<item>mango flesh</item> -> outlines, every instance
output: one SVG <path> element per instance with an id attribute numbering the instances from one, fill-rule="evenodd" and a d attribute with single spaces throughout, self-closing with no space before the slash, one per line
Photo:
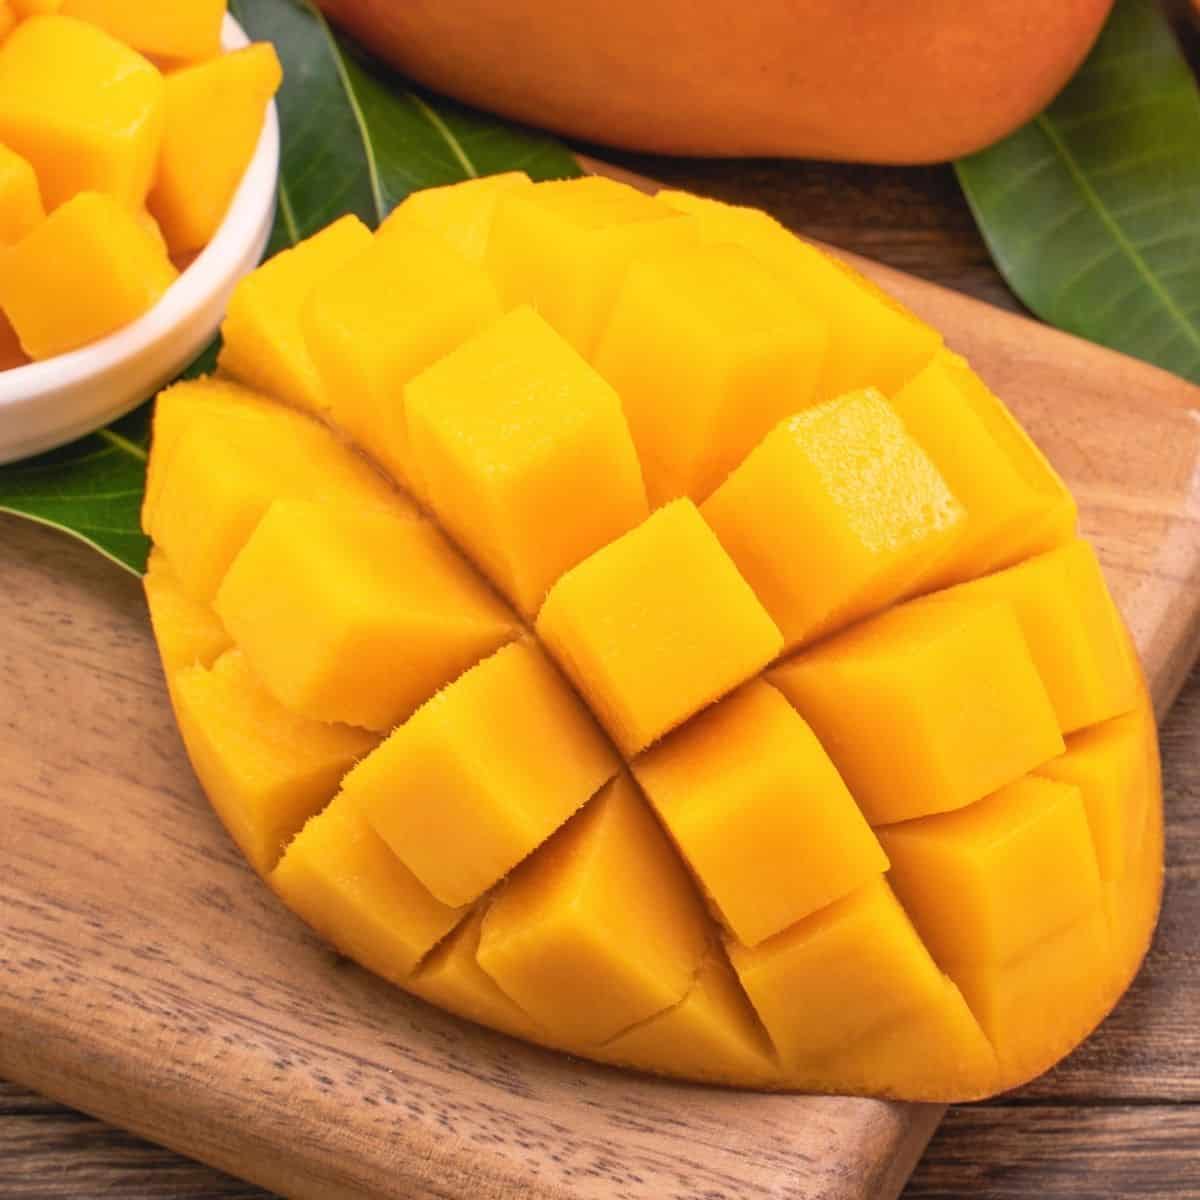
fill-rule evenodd
<path id="1" fill-rule="evenodd" d="M 982 1097 L 1024 1082 L 1065 1055 L 1114 1005 L 1148 946 L 1161 888 L 1161 801 L 1153 718 L 1130 644 L 1060 479 L 985 385 L 921 322 L 810 246 L 772 256 L 787 234 L 764 218 L 688 198 L 650 199 L 608 181 L 543 185 L 512 177 L 414 196 L 377 236 L 347 219 L 270 262 L 245 283 L 225 325 L 224 378 L 177 384 L 159 399 L 143 520 L 156 545 L 147 593 L 180 726 L 206 791 L 249 860 L 286 902 L 345 954 L 430 1002 L 510 1034 L 600 1061 L 704 1082 L 944 1101 Z M 734 275 L 763 282 L 756 314 L 774 313 L 753 345 L 706 272 L 735 294 Z M 728 381 L 751 360 L 763 404 Z M 864 335 L 862 361 L 847 352 L 856 320 Z M 697 360 L 688 392 L 671 366 Z M 673 484 L 649 482 L 670 460 Z"/>
<path id="2" fill-rule="evenodd" d="M 226 0 L 183 0 L 168 4 L 145 4 L 138 0 L 0 0 L 0 371 L 73 351 L 114 333 L 147 313 L 219 230 L 259 140 L 268 104 L 282 81 L 279 61 L 268 43 L 220 55 Z"/>

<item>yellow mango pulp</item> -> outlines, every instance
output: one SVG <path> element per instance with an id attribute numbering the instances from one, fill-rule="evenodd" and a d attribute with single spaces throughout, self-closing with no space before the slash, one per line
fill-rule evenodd
<path id="1" fill-rule="evenodd" d="M 426 234 L 398 232 L 367 244 L 322 285 L 315 287 L 301 314 L 302 328 L 332 419 L 380 462 L 402 484 L 418 495 L 424 493 L 410 448 L 404 405 L 404 387 L 413 377 L 501 315 L 494 288 L 482 269 L 464 260 L 447 244 Z"/>
<path id="2" fill-rule="evenodd" d="M 0 370 L 6 370 L 27 364 L 30 360 L 22 348 L 16 333 L 8 319 L 0 311 Z"/>
<path id="3" fill-rule="evenodd" d="M 403 982 L 426 953 L 455 928 L 466 912 L 439 903 L 386 846 L 354 802 L 343 793 L 304 824 L 270 874 L 270 884 L 288 904 L 344 954 L 366 964 L 379 975 L 395 982 Z"/>
<path id="4" fill-rule="evenodd" d="M 932 330 L 844 266 L 757 213 L 678 196 L 654 199 L 604 180 L 535 184 L 518 175 L 434 190 L 406 201 L 376 238 L 350 218 L 269 262 L 238 289 L 223 364 L 257 390 L 220 378 L 179 384 L 159 398 L 143 514 L 156 546 L 146 587 L 169 681 L 198 774 L 250 859 L 288 904 L 344 953 L 430 1002 L 502 1031 L 592 1059 L 692 1080 L 934 1101 L 975 1099 L 1022 1083 L 1069 1051 L 1113 1006 L 1148 947 L 1162 883 L 1162 818 L 1154 721 L 1134 655 L 1061 481 L 1001 403 Z"/>
<path id="5" fill-rule="evenodd" d="M 346 772 L 376 745 L 377 739 L 366 731 L 309 720 L 280 705 L 260 683 L 242 650 L 232 648 L 208 668 L 198 665 L 180 668 L 173 680 L 172 692 L 179 727 L 196 773 L 219 816 L 253 867 L 264 876 L 273 869 L 287 843 L 307 819 L 330 802 Z"/>
<path id="6" fill-rule="evenodd" d="M 535 644 L 517 641 L 477 665 L 427 702 L 346 778 L 344 789 L 364 810 L 375 829 L 434 895 L 451 906 L 470 902 L 496 883 L 587 801 L 618 770 L 618 762 L 584 706 Z M 448 839 L 457 842 L 460 853 L 451 861 L 443 851 Z"/>
<path id="7" fill-rule="evenodd" d="M 929 587 L 961 582 L 1062 544 L 1073 536 L 1076 523 L 1076 504 L 1057 474 L 1001 402 L 960 357 L 943 348 L 924 369 L 891 397 L 894 409 L 927 452 L 965 509 L 966 519 L 962 538 L 937 575 L 926 582 Z"/>
<path id="8" fill-rule="evenodd" d="M 82 192 L 104 192 L 132 209 L 143 206 L 153 177 L 165 122 L 165 84 L 158 70 L 138 54 L 95 26 L 62 15 L 31 16 L 19 25 L 0 46 L 0 139 L 35 166 L 46 208 L 52 210 Z"/>
<path id="9" fill-rule="evenodd" d="M 349 508 L 334 509 L 310 500 L 278 500 L 270 506 L 228 570 L 215 599 L 216 611 L 274 696 L 293 710 L 315 720 L 344 722 L 385 733 L 404 720 L 426 699 L 517 634 L 516 623 L 502 603 L 483 585 L 436 528 L 405 514 Z M 302 640 L 308 651 L 302 660 L 291 649 Z"/>
<path id="10" fill-rule="evenodd" d="M 44 359 L 82 347 L 118 330 L 149 311 L 178 275 L 162 248 L 131 211 L 107 194 L 81 192 L 54 211 L 18 243 L 0 250 L 0 303 L 30 359 Z"/>
<path id="11" fill-rule="evenodd" d="M 168 423 L 155 422 L 154 455 L 163 465 L 151 470 L 143 513 L 145 531 L 165 550 L 184 589 L 200 602 L 211 604 L 228 570 L 274 499 L 323 497 L 341 506 L 412 515 L 412 505 L 321 425 L 279 405 L 264 406 L 239 389 L 231 394 L 228 385 L 205 380 L 178 384 L 169 394 L 175 402 L 159 413 Z"/>
<path id="12" fill-rule="evenodd" d="M 1108 593 L 1096 555 L 1087 542 L 1077 538 L 1055 550 L 1037 556 L 992 575 L 981 577 L 930 597 L 928 603 L 982 604 L 1007 601 L 1012 607 L 1056 713 L 1060 729 L 1065 734 L 1104 722 L 1136 707 L 1140 685 L 1137 665 L 1119 616 Z"/>
<path id="13" fill-rule="evenodd" d="M 319 413 L 329 406 L 301 327 L 301 313 L 309 296 L 317 286 L 335 277 L 348 263 L 372 244 L 372 234 L 355 216 L 346 216 L 297 246 L 279 254 L 240 281 L 232 294 L 221 330 L 223 343 L 218 361 L 221 368 L 250 387 L 272 395 L 296 407 Z"/>
<path id="14" fill-rule="evenodd" d="M 507 191 L 532 186 L 530 178 L 522 171 L 513 171 L 468 180 L 461 183 L 428 188 L 411 193 L 381 224 L 378 233 L 381 238 L 403 231 L 438 235 L 469 262 L 483 265 L 497 203 L 501 194 Z"/>
<path id="15" fill-rule="evenodd" d="M 887 858 L 830 759 L 810 729 L 777 690 L 757 680 L 724 699 L 641 755 L 634 763 L 635 776 L 725 925 L 743 943 L 751 947 L 888 870 Z"/>
<path id="16" fill-rule="evenodd" d="M 735 245 L 681 248 L 631 264 L 594 354 L 595 367 L 619 392 L 643 466 L 650 499 L 655 506 L 682 495 L 701 503 L 777 422 L 811 402 L 827 340 L 826 324 L 799 305 L 751 255 Z"/>
<path id="17" fill-rule="evenodd" d="M 143 584 L 155 636 L 168 686 L 172 688 L 175 675 L 183 668 L 197 666 L 208 668 L 234 644 L 212 607 L 198 602 L 184 592 L 161 549 L 155 547 L 151 551 Z"/>
<path id="18" fill-rule="evenodd" d="M 967 516 L 935 467 L 878 392 L 864 390 L 790 417 L 768 434 L 703 506 L 703 515 L 781 629 L 789 650 L 892 602 L 916 586 L 952 552 Z"/>
<path id="19" fill-rule="evenodd" d="M 650 252 L 691 244 L 697 237 L 692 221 L 669 212 L 629 186 L 596 176 L 579 180 L 557 181 L 503 191 L 496 201 L 485 259 L 506 309 L 528 302 L 585 357 L 591 356 L 631 261 Z"/>
<path id="20" fill-rule="evenodd" d="M 637 753 L 724 693 L 757 674 L 783 648 L 780 633 L 690 500 L 678 500 L 658 510 L 638 527 L 604 547 L 564 575 L 551 590 L 537 618 L 536 632 L 593 708 L 606 730 L 626 755 Z"/>
<path id="21" fill-rule="evenodd" d="M 18 21 L 18 16 L 10 0 L 0 0 L 0 42 L 2 42 L 15 27 Z"/>
<path id="22" fill-rule="evenodd" d="M 408 384 L 404 401 L 412 453 L 429 504 L 440 521 L 484 569 L 490 579 L 527 617 L 535 617 L 550 586 L 566 571 L 649 516 L 639 463 L 617 393 L 535 311 L 523 305 L 453 351 Z M 589 497 L 585 507 L 573 503 L 581 493 Z"/>
<path id="23" fill-rule="evenodd" d="M 0 143 L 0 246 L 9 245 L 26 237 L 45 216 L 37 176 L 28 161 L 4 145 Z"/>
<path id="24" fill-rule="evenodd" d="M 103 29 L 138 52 L 155 58 L 177 60 L 199 60 L 213 58 L 219 54 L 222 23 L 226 12 L 227 0 L 172 0 L 168 3 L 148 3 L 144 0 L 57 0 L 55 6 L 63 15 L 89 22 Z"/>
<path id="25" fill-rule="evenodd" d="M 623 773 L 610 782 L 588 806 L 557 832 L 540 853 L 519 866 L 498 893 L 484 917 L 476 960 L 501 989 L 555 1038 L 571 1044 L 589 1045 L 607 1042 L 629 1028 L 679 1003 L 690 989 L 708 948 L 709 928 L 700 899 L 685 870 L 630 779 Z"/>
<path id="26" fill-rule="evenodd" d="M 173 257 L 198 251 L 209 242 L 220 226 L 260 136 L 267 106 L 282 81 L 282 71 L 273 47 L 263 42 L 168 74 L 165 81 L 165 121 L 162 145 L 147 205 L 162 229 Z"/>
<path id="27" fill-rule="evenodd" d="M 665 189 L 657 195 L 657 202 L 691 217 L 705 242 L 741 246 L 791 290 L 797 301 L 827 323 L 828 346 L 814 396 L 818 402 L 866 387 L 875 387 L 889 395 L 916 375 L 938 351 L 942 336 L 848 266 L 795 236 L 763 212 Z"/>
<path id="28" fill-rule="evenodd" d="M 770 678 L 811 725 L 872 825 L 883 825 L 969 806 L 1063 752 L 1063 743 L 1051 704 L 1011 608 L 1003 604 L 962 607 L 915 604 L 893 609 L 788 660 L 771 672 Z M 862 737 L 863 728 L 887 728 L 886 738 Z"/>

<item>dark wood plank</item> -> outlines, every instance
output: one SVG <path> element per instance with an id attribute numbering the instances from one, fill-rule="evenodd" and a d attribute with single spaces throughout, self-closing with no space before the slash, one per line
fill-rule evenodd
<path id="1" fill-rule="evenodd" d="M 950 1111 L 902 1200 L 1031 1200 L 1193 1200 L 1200 1195 L 1200 1109 L 1193 1105 L 1093 1106 L 1032 1105 L 1017 1107 L 985 1106 Z"/>

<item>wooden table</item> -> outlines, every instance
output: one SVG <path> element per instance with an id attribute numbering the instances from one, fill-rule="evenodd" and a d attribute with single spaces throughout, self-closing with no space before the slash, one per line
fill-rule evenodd
<path id="1" fill-rule="evenodd" d="M 1052 1074 L 995 1103 L 952 1109 L 907 1190 L 903 1200 L 929 1200 L 934 1197 L 1152 1200 L 1200 1196 L 1200 892 L 1200 669 L 1194 672 L 1163 733 L 1168 838 L 1165 910 L 1148 963 L 1130 993 L 1098 1033 Z M 1008 308 L 1020 308 L 992 265 L 949 168 L 885 169 L 817 164 L 680 162 L 625 156 L 621 164 L 674 185 L 766 208 L 800 231 Z M 124 1200 L 264 1198 L 266 1193 L 0 1081 L 0 1197 L 11 1200 L 113 1196 Z"/>

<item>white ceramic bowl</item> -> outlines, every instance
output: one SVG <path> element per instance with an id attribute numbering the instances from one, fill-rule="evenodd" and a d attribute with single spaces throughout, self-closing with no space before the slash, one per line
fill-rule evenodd
<path id="1" fill-rule="evenodd" d="M 254 154 L 222 224 L 210 242 L 150 311 L 128 326 L 81 349 L 40 362 L 0 372 L 0 464 L 27 457 L 74 440 L 110 422 L 140 404 L 187 366 L 211 339 L 220 324 L 232 287 L 259 262 L 273 224 L 279 164 L 279 129 L 276 108 L 272 102 Z M 231 17 L 226 17 L 222 41 L 226 51 L 249 44 L 245 33 Z"/>

